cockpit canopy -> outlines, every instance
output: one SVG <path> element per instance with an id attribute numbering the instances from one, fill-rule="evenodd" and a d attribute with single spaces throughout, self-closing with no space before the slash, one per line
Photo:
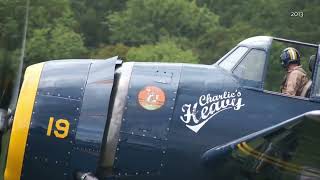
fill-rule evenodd
<path id="1" fill-rule="evenodd" d="M 245 83 L 251 86 L 258 88 L 262 86 L 262 82 L 264 69 L 266 60 L 267 59 L 267 55 L 270 49 L 272 41 L 272 37 L 264 36 L 259 36 L 255 37 L 249 38 L 241 42 L 234 48 L 228 53 L 219 60 L 216 64 L 222 68 L 233 73 L 236 76 L 246 81 Z"/>
<path id="2" fill-rule="evenodd" d="M 311 49 L 316 58 L 315 63 L 312 64 L 314 71 L 309 73 L 310 78 L 315 84 L 315 88 L 313 96 L 320 96 L 320 89 L 316 87 L 320 87 L 320 73 L 317 73 L 319 68 L 319 45 L 302 42 L 267 36 L 257 36 L 246 39 L 241 42 L 214 64 L 231 73 L 237 78 L 238 78 L 240 83 L 245 86 L 263 90 L 263 87 L 267 72 L 268 66 L 274 71 L 276 70 L 273 65 L 278 65 L 279 69 L 281 65 L 279 59 L 275 59 L 281 54 L 281 49 L 277 49 L 277 52 L 274 54 L 269 52 L 274 50 L 274 40 L 281 43 L 282 46 L 278 47 L 292 46 L 297 46 L 301 49 L 310 49 L 305 52 L 311 52 Z M 303 63 L 304 65 L 308 64 L 308 60 L 311 54 L 309 53 L 305 53 L 304 61 Z M 276 78 L 282 79 L 282 77 L 278 77 Z M 304 69 L 310 69 L 308 67 Z M 276 44 L 276 46 L 280 44 Z"/>

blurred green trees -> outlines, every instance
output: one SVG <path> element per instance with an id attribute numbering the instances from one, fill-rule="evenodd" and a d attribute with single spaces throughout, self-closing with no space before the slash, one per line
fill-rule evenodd
<path id="1" fill-rule="evenodd" d="M 320 24 L 317 16 L 320 12 L 320 2 L 316 0 L 301 1 L 297 0 L 285 0 L 281 1 L 273 0 L 247 0 L 241 1 L 229 0 L 106 0 L 31 0 L 29 28 L 27 46 L 27 55 L 26 59 L 29 64 L 52 59 L 65 58 L 80 58 L 97 57 L 104 54 L 107 56 L 116 54 L 112 52 L 102 52 L 108 50 L 115 50 L 118 44 L 122 44 L 127 50 L 121 52 L 125 59 L 129 59 L 126 52 L 141 46 L 147 45 L 174 41 L 177 47 L 187 51 L 191 51 L 193 56 L 198 58 L 196 62 L 208 64 L 212 64 L 240 41 L 251 36 L 260 35 L 270 35 L 317 43 L 320 38 Z M 11 55 L 20 48 L 25 10 L 25 0 L 0 0 L 0 49 L 2 54 L 7 52 Z M 300 11 L 304 13 L 304 17 L 291 17 L 292 11 Z M 180 61 L 173 59 L 169 61 Z"/>
<path id="2" fill-rule="evenodd" d="M 27 59 L 31 61 L 37 61 L 41 60 L 54 59 L 81 58 L 86 52 L 86 48 L 84 47 L 83 40 L 81 35 L 76 33 L 69 28 L 65 26 L 61 25 L 57 25 L 50 28 L 44 28 L 36 29 L 31 32 L 31 37 L 28 42 L 27 49 Z"/>
<path id="3" fill-rule="evenodd" d="M 126 5 L 126 9 L 119 12 L 115 12 L 107 17 L 107 19 L 110 25 L 111 35 L 112 40 L 123 42 L 127 44 L 138 45 L 146 43 L 154 43 L 160 40 L 160 38 L 164 36 L 181 37 L 188 37 L 190 40 L 195 39 L 203 34 L 209 29 L 218 26 L 218 16 L 205 7 L 198 7 L 194 1 L 178 0 L 173 1 L 171 0 L 156 0 L 152 1 L 146 0 L 129 0 Z"/>
<path id="4" fill-rule="evenodd" d="M 74 58 L 86 56 L 86 48 L 83 43 L 84 37 L 78 32 L 76 32 L 76 28 L 79 26 L 73 15 L 69 0 L 49 0 L 45 1 L 39 0 L 30 0 L 30 16 L 28 24 L 27 48 L 25 60 L 29 64 L 31 64 L 51 59 L 64 58 Z M 24 24 L 25 8 L 25 1 L 21 0 L 16 0 L 10 1 L 4 0 L 0 0 L 0 7 L 1 5 L 0 13 L 1 17 L 0 22 L 0 49 L 4 52 L 8 52 L 11 54 L 18 53 L 21 46 L 23 28 Z M 16 61 L 16 58 L 10 58 L 5 61 Z M 0 58 L 0 62 L 5 60 Z"/>
<path id="5" fill-rule="evenodd" d="M 163 62 L 173 62 L 194 63 L 198 63 L 198 57 L 194 55 L 192 51 L 190 50 L 184 50 L 179 47 L 172 41 L 164 41 L 158 43 L 154 45 L 143 45 L 139 47 L 135 47 L 130 49 L 127 55 L 127 59 L 132 59 L 138 61 Z"/>

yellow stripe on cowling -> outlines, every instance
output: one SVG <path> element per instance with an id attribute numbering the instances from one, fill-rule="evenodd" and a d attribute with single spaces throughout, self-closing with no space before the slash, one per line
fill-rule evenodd
<path id="1" fill-rule="evenodd" d="M 41 63 L 28 67 L 25 73 L 24 80 L 20 93 L 14 117 L 9 146 L 8 152 L 7 161 L 5 172 L 5 180 L 19 180 L 21 175 L 22 168 L 25 150 L 31 119 L 34 104 L 40 78 L 44 63 Z"/>

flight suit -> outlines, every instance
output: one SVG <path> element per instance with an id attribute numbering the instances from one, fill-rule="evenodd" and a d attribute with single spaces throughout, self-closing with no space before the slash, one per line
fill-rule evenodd
<path id="1" fill-rule="evenodd" d="M 285 76 L 281 86 L 281 92 L 288 95 L 297 96 L 301 96 L 301 94 L 305 85 L 307 84 L 309 80 L 306 73 L 302 67 L 301 66 L 297 66 L 290 69 L 288 69 L 286 76 Z"/>

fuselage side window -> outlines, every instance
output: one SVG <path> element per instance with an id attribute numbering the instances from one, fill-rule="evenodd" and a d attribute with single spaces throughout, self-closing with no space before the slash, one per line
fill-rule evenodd
<path id="1" fill-rule="evenodd" d="M 316 73 L 317 71 L 315 86 L 314 93 L 315 91 L 315 96 L 320 97 L 320 65 L 318 65 L 317 69 Z"/>
<path id="2" fill-rule="evenodd" d="M 264 67 L 266 56 L 266 52 L 262 50 L 254 49 L 252 49 L 243 59 L 239 65 L 237 66 L 233 72 L 237 77 L 248 80 L 257 81 L 262 81 L 262 78 Z"/>
<path id="3" fill-rule="evenodd" d="M 219 66 L 228 71 L 230 71 L 237 63 L 243 56 L 246 53 L 248 49 L 247 47 L 240 47 L 242 46 L 239 47 L 235 50 L 219 64 Z"/>

